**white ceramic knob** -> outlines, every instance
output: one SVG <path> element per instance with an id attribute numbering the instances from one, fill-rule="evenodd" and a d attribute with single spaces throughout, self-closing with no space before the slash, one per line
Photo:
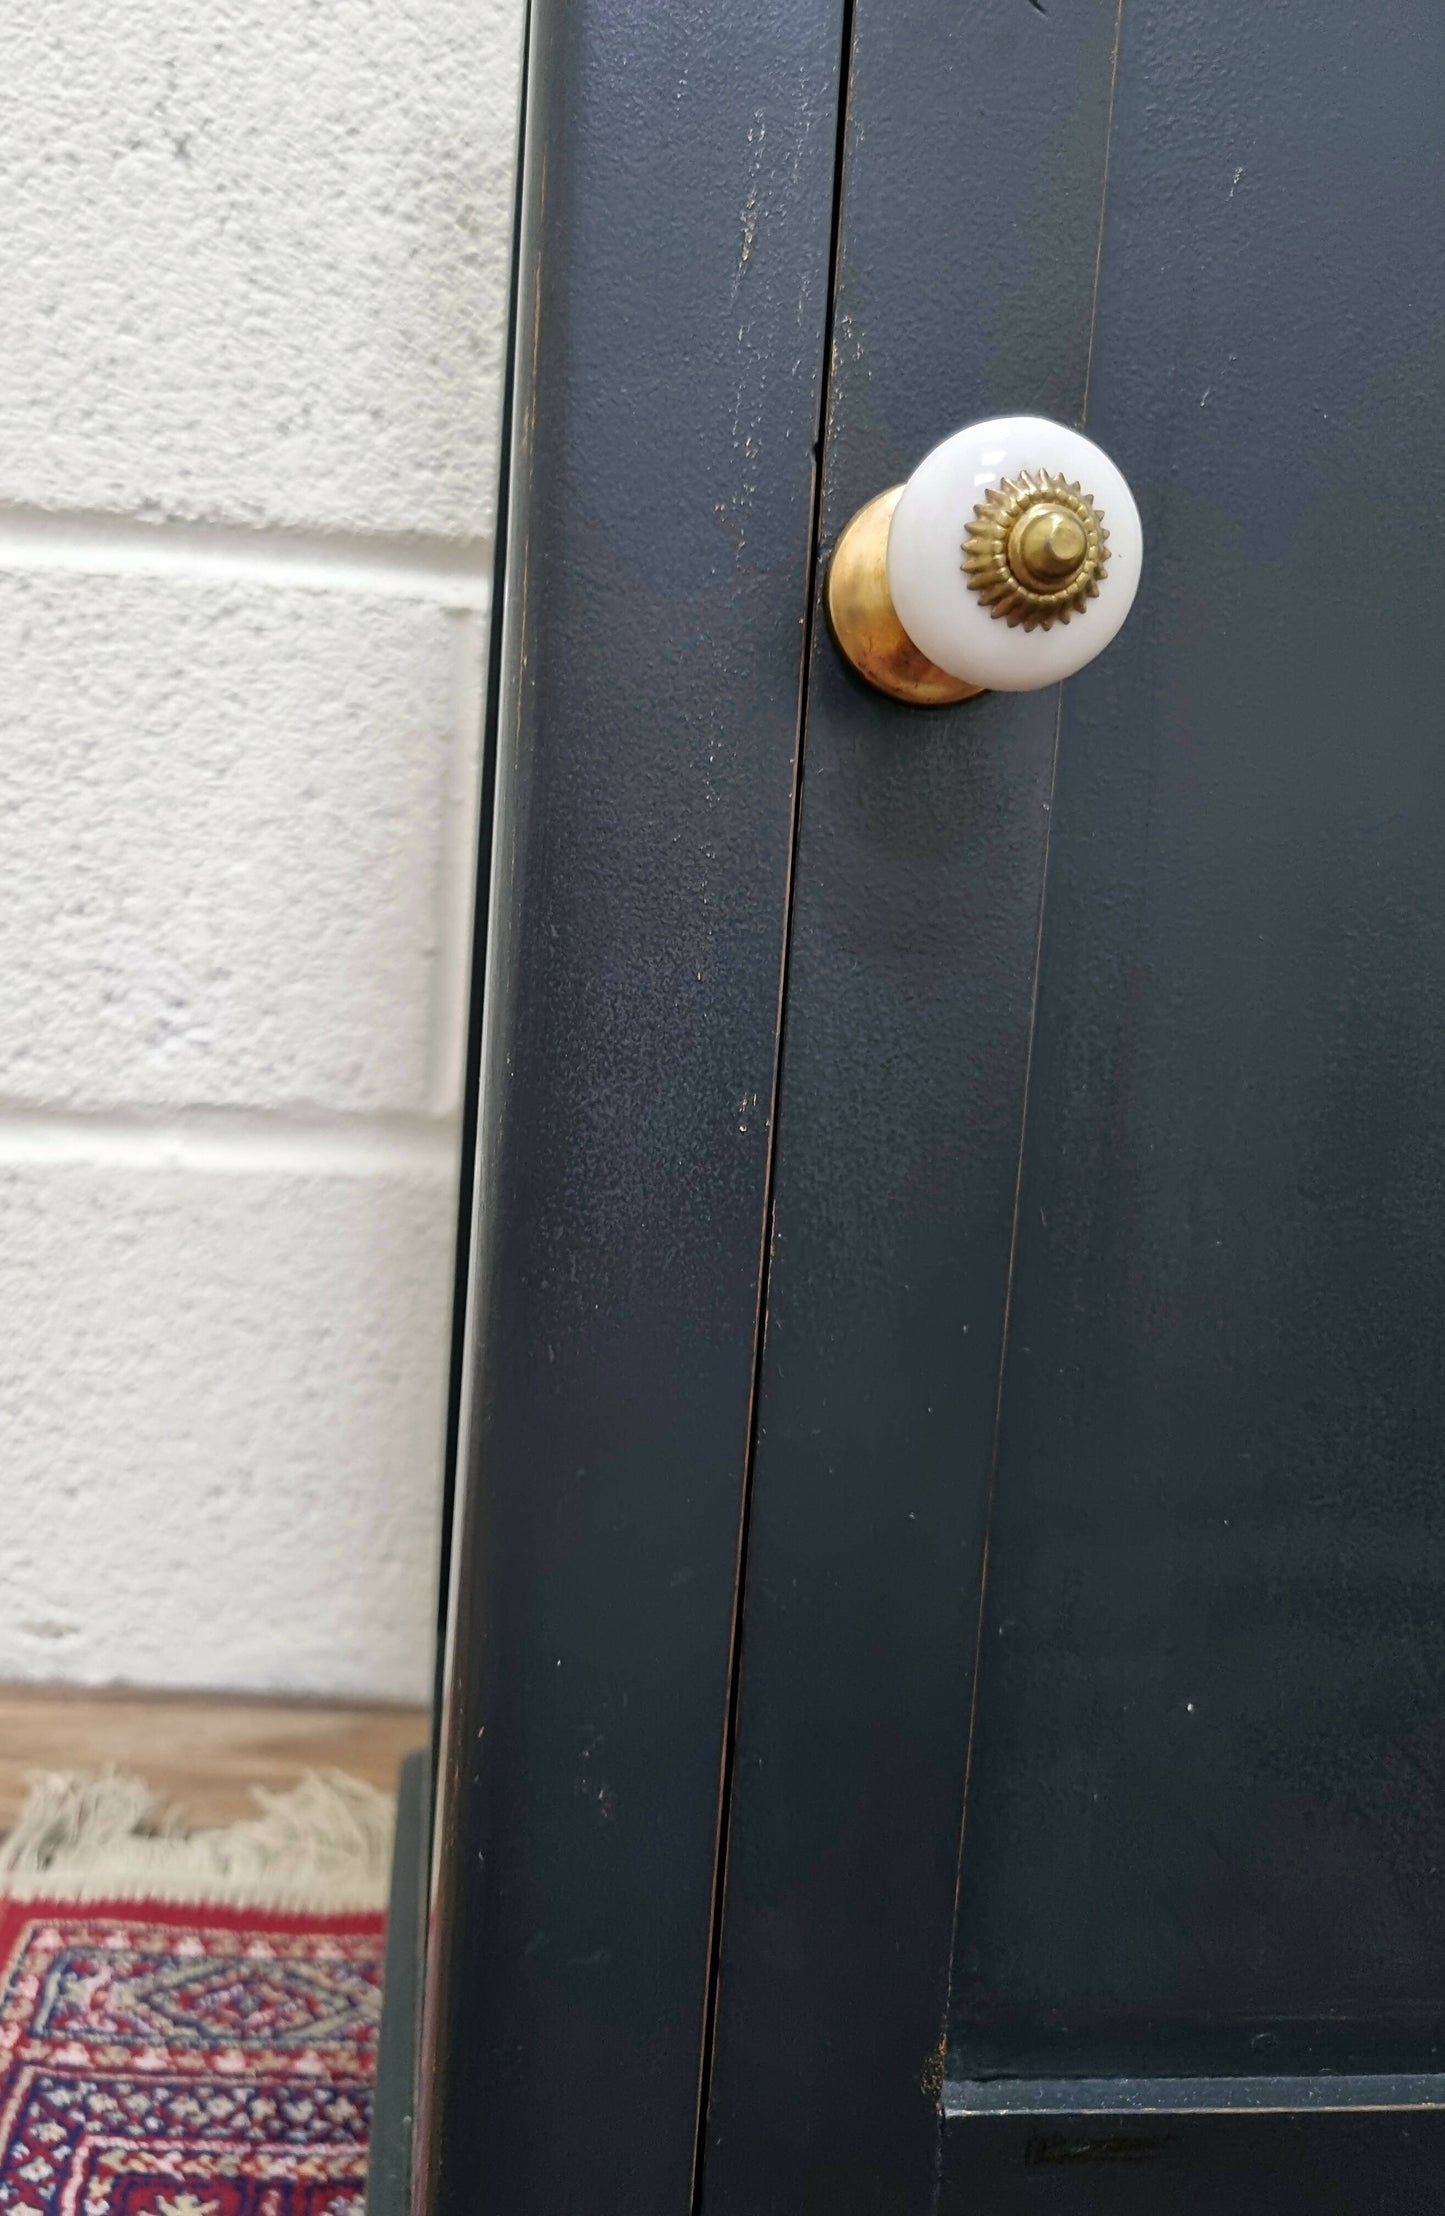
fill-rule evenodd
<path id="1" fill-rule="evenodd" d="M 867 505 L 839 540 L 828 601 L 839 643 L 863 675 L 898 697 L 920 701 L 961 697 L 970 689 L 1024 691 L 1053 685 L 1093 659 L 1116 636 L 1136 596 L 1142 557 L 1142 530 L 1137 509 L 1122 474 L 1097 445 L 1065 425 L 1018 415 L 969 425 L 933 448 L 902 488 Z"/>
<path id="2" fill-rule="evenodd" d="M 1139 583 L 1143 536 L 1137 509 L 1122 474 L 1102 450 L 1075 430 L 1041 418 L 1017 415 L 966 426 L 934 448 L 908 479 L 894 512 L 886 557 L 890 592 L 903 628 L 927 657 L 952 675 L 990 689 L 1020 691 L 1052 685 L 1082 667 L 1114 638 L 1130 609 Z"/>

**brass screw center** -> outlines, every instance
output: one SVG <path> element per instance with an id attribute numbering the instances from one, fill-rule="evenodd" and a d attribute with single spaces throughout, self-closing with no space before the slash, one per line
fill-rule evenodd
<path id="1" fill-rule="evenodd" d="M 1045 592 L 1058 589 L 1077 572 L 1085 558 L 1088 542 L 1083 523 L 1072 511 L 1046 502 L 1028 506 L 1015 522 L 1009 534 L 1006 553 L 1009 566 L 1021 583 Z"/>

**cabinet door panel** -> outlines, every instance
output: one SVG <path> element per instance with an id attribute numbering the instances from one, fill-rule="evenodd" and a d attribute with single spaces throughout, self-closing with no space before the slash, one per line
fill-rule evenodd
<path id="1" fill-rule="evenodd" d="M 1126 2213 L 1160 2190 L 1191 2211 L 1341 2209 L 1375 2161 L 1396 2205 L 1426 2208 L 1445 2076 L 1445 1358 L 1445 1030 L 1445 752 L 1440 742 L 1445 273 L 1437 118 L 1445 20 L 1430 0 L 1378 17 L 1336 0 L 1301 15 L 1233 0 L 983 8 L 857 0 L 822 508 L 824 539 L 961 422 L 1021 410 L 1082 422 L 1129 475 L 1145 520 L 1144 588 L 1120 639 L 1059 694 L 991 697 L 925 714 L 869 694 L 814 628 L 704 2200 L 705 2216 L 1021 2206 Z"/>
<path id="2" fill-rule="evenodd" d="M 941 2054 L 983 1538 L 1059 695 L 990 696 L 951 710 L 913 711 L 870 691 L 840 663 L 815 609 L 786 1013 L 771 1266 L 747 1569 L 741 1689 L 704 2204 L 709 2214 L 922 2212 L 933 2192 Z M 1085 406 L 1117 8 L 1110 0 L 1053 9 L 863 0 L 854 22 L 823 490 L 823 555 L 851 513 L 960 422 L 1022 406 L 1077 420 Z M 1051 146 L 1048 178 L 1018 170 L 1019 114 L 1037 118 Z"/>
<path id="3" fill-rule="evenodd" d="M 842 48 L 841 0 L 651 5 L 535 0 L 518 258 L 510 499 L 494 703 L 497 795 L 461 1451 L 421 2127 L 425 2204 L 442 2216 L 677 2216 L 692 2193 L 745 1461 L 748 1449 L 813 526 Z"/>

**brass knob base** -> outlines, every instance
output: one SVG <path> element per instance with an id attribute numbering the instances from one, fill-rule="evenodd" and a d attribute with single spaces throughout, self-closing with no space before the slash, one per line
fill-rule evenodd
<path id="1" fill-rule="evenodd" d="M 985 688 L 954 677 L 929 660 L 906 634 L 896 614 L 888 586 L 886 557 L 892 516 L 903 489 L 900 484 L 876 496 L 853 516 L 836 542 L 826 581 L 825 596 L 829 624 L 838 647 L 855 670 L 875 688 L 896 699 L 916 706 L 947 705 L 976 696 Z"/>

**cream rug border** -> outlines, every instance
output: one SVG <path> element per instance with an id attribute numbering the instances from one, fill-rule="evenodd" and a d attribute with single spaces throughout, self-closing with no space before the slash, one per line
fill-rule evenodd
<path id="1" fill-rule="evenodd" d="M 34 1773 L 18 1823 L 0 1843 L 0 1898 L 73 1902 L 150 1900 L 320 1914 L 375 1911 L 385 1907 L 395 1820 L 395 1797 L 341 1772 L 312 1773 L 283 1793 L 252 1788 L 259 1814 L 229 1826 L 188 1831 L 140 1777 L 114 1769 L 103 1774 Z"/>

